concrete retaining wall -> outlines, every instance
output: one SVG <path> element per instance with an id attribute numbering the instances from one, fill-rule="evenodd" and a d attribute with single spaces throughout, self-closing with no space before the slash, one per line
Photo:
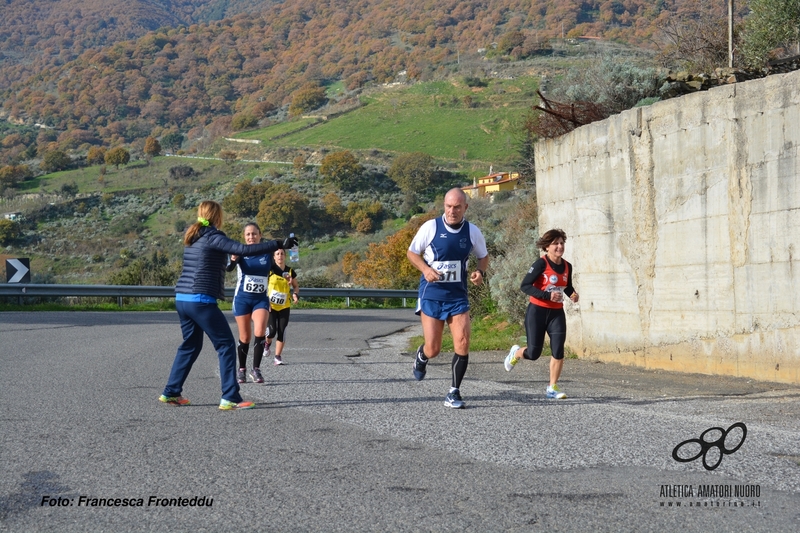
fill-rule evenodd
<path id="1" fill-rule="evenodd" d="M 601 122 L 584 126 L 562 137 L 541 142 L 535 147 L 540 230 L 561 226 L 568 235 L 565 257 L 575 265 L 575 285 L 582 298 L 578 305 L 567 304 L 568 343 L 579 355 L 651 368 L 741 376 L 800 384 L 800 173 L 800 75 L 799 71 L 726 86 L 630 110 Z"/>

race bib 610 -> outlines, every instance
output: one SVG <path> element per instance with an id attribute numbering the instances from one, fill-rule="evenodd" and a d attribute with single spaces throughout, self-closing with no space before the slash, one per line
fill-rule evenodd
<path id="1" fill-rule="evenodd" d="M 286 302 L 288 297 L 288 293 L 281 292 L 277 290 L 273 290 L 270 294 L 269 298 L 270 302 L 276 305 L 284 305 Z"/>

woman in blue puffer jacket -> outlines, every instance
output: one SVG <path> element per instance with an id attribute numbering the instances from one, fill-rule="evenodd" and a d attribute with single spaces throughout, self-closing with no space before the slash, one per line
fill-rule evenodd
<path id="1" fill-rule="evenodd" d="M 235 340 L 227 320 L 217 304 L 217 299 L 224 299 L 225 268 L 230 254 L 243 256 L 271 253 L 278 249 L 286 249 L 298 244 L 294 236 L 283 241 L 276 240 L 250 245 L 245 245 L 228 238 L 218 227 L 222 225 L 223 211 L 219 203 L 212 201 L 204 201 L 198 206 L 198 220 L 187 229 L 184 239 L 185 244 L 182 273 L 176 285 L 176 307 L 181 323 L 183 342 L 178 348 L 167 384 L 160 398 L 161 402 L 174 405 L 189 405 L 189 400 L 181 395 L 184 383 L 202 348 L 204 332 L 208 336 L 218 353 L 222 392 L 222 397 L 219 409 L 224 410 L 246 409 L 253 407 L 255 403 L 243 401 L 236 378 L 236 351 Z"/>

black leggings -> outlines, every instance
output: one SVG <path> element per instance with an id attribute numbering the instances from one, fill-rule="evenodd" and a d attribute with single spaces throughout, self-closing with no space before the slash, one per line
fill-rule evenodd
<path id="1" fill-rule="evenodd" d="M 529 303 L 526 311 L 525 324 L 527 339 L 527 346 L 523 353 L 524 359 L 535 360 L 540 357 L 544 346 L 545 331 L 549 336 L 552 355 L 555 359 L 563 359 L 567 328 L 564 309 L 551 309 Z"/>
<path id="2" fill-rule="evenodd" d="M 268 326 L 268 337 L 270 340 L 276 337 L 279 342 L 284 342 L 284 338 L 285 330 L 289 322 L 290 308 L 286 308 L 278 311 L 272 310 L 269 315 Z"/>

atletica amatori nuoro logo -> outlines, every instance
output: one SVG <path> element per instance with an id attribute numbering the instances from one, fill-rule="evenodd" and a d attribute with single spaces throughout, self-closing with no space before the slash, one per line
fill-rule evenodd
<path id="1" fill-rule="evenodd" d="M 673 449 L 672 456 L 674 460 L 685 463 L 694 461 L 702 456 L 702 463 L 704 468 L 709 471 L 716 469 L 721 463 L 724 455 L 734 454 L 744 444 L 747 434 L 747 426 L 742 422 L 738 422 L 725 429 L 718 427 L 713 427 L 706 430 L 697 438 L 689 439 L 682 442 Z M 719 432 L 719 437 L 714 440 L 708 440 L 710 434 L 712 439 L 715 432 Z M 709 452 L 711 452 L 712 461 L 709 461 Z M 694 450 L 698 450 L 694 455 L 690 455 Z"/>

